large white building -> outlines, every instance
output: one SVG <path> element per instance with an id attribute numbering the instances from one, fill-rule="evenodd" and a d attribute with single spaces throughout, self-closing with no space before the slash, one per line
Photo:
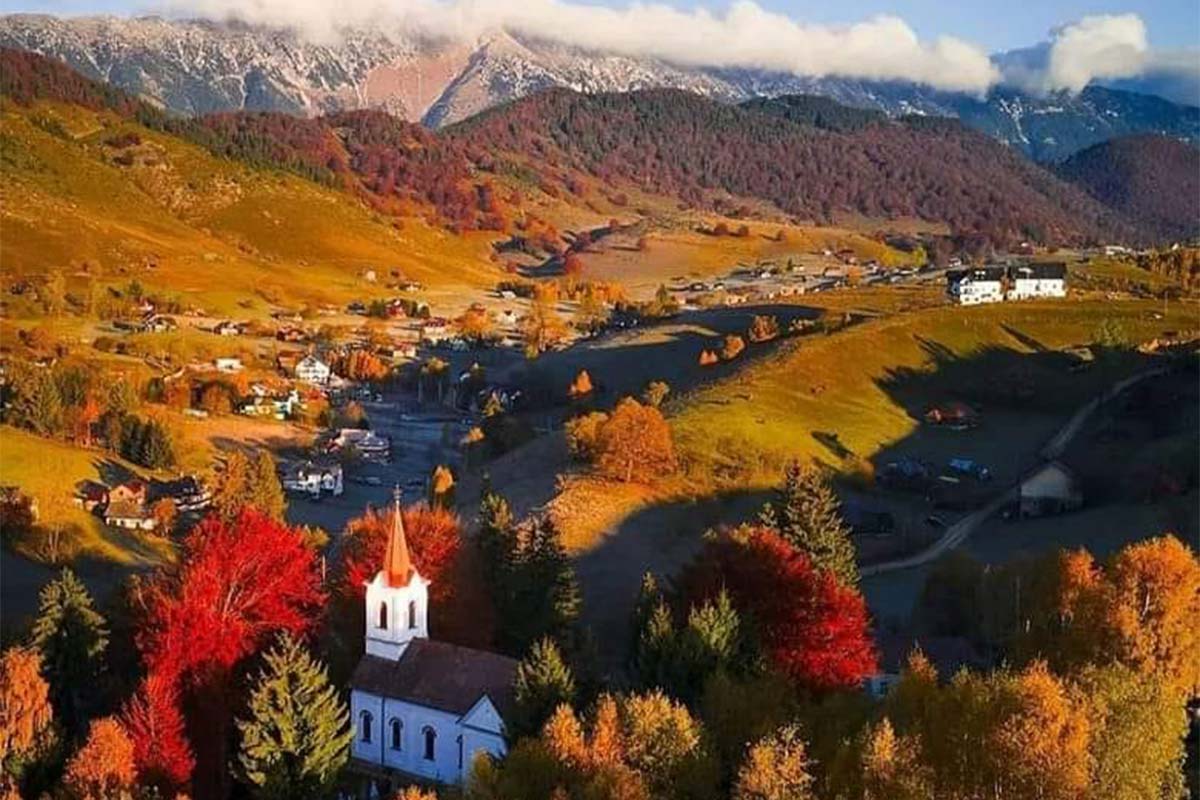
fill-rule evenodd
<path id="1" fill-rule="evenodd" d="M 959 270 L 947 271 L 947 295 L 960 305 L 973 305 L 986 303 L 1001 302 L 1004 298 L 1005 271 L 1003 267 L 983 267 Z"/>
<path id="2" fill-rule="evenodd" d="M 329 381 L 331 374 L 331 368 L 314 355 L 310 353 L 298 362 L 295 367 L 295 375 L 298 380 L 312 384 L 323 385 Z"/>
<path id="3" fill-rule="evenodd" d="M 1025 299 L 1066 296 L 1066 266 L 1060 263 L 1039 263 L 1010 268 L 1008 272 L 1008 285 L 1005 295 L 1005 300 L 1021 300 Z"/>
<path id="4" fill-rule="evenodd" d="M 352 755 L 358 771 L 383 780 L 411 778 L 458 784 L 468 775 L 474 758 L 480 751 L 501 757 L 506 751 L 502 714 L 511 708 L 516 661 L 500 655 L 428 639 L 428 582 L 410 563 L 397 491 L 383 568 L 366 587 L 366 651 L 352 677 L 351 711 L 355 727 Z"/>
<path id="5" fill-rule="evenodd" d="M 1035 263 L 1011 267 L 996 266 L 954 270 L 947 271 L 947 295 L 953 301 L 961 305 L 971 305 L 1038 298 L 1060 298 L 1066 296 L 1066 266 L 1061 263 Z"/>

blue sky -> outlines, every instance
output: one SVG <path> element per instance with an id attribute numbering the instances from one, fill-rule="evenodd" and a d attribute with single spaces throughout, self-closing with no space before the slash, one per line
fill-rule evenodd
<path id="1" fill-rule="evenodd" d="M 845 0 L 836 3 L 795 0 L 759 0 L 760 5 L 803 21 L 832 24 L 853 22 L 879 14 L 893 14 L 905 20 L 924 38 L 947 34 L 960 37 L 992 51 L 1027 46 L 1043 39 L 1051 28 L 1089 14 L 1137 12 L 1147 24 L 1151 45 L 1160 48 L 1200 47 L 1200 2 L 1193 0 L 1053 0 L 1046 2 L 1017 2 L 1006 0 Z M 0 0 L 0 9 L 7 11 L 34 11 L 63 14 L 98 13 L 127 13 L 154 7 L 154 0 Z M 699 5 L 685 0 L 670 0 L 669 4 L 682 9 Z M 714 10 L 723 9 L 726 4 L 720 1 L 699 4 Z M 606 5 L 626 5 L 616 0 L 609 0 Z"/>

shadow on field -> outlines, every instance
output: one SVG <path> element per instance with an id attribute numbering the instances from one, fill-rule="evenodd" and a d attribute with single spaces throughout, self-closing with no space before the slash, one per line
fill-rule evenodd
<path id="1" fill-rule="evenodd" d="M 625 664 L 630 640 L 629 623 L 643 575 L 649 571 L 662 581 L 669 581 L 701 548 L 705 531 L 733 520 L 753 519 L 769 497 L 769 492 L 738 490 L 693 501 L 676 501 L 648 507 L 628 517 L 594 547 L 575 556 L 574 564 L 583 595 L 583 624 L 590 629 L 595 641 L 605 644 L 599 650 L 602 670 L 609 673 L 619 672 Z"/>
<path id="2" fill-rule="evenodd" d="M 795 319 L 817 320 L 825 310 L 806 306 L 775 303 L 767 305 L 716 308 L 684 313 L 658 323 L 609 334 L 565 351 L 548 353 L 533 362 L 522 365 L 510 376 L 512 382 L 526 387 L 538 405 L 545 406 L 566 402 L 568 387 L 580 370 L 587 370 L 596 390 L 591 402 L 597 407 L 610 407 L 623 396 L 640 394 L 651 381 L 665 381 L 671 388 L 671 397 L 677 397 L 702 385 L 733 375 L 748 364 L 772 354 L 787 343 L 804 338 L 784 335 L 766 343 L 751 343 L 746 335 L 753 318 L 759 315 L 775 317 L 784 332 Z M 705 366 L 699 364 L 700 354 L 706 350 L 720 354 L 724 337 L 733 334 L 740 335 L 746 343 L 745 349 L 736 359 Z"/>

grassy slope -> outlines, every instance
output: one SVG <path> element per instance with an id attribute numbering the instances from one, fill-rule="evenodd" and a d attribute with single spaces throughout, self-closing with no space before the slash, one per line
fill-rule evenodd
<path id="1" fill-rule="evenodd" d="M 343 302 L 386 292 L 361 281 L 360 270 L 373 267 L 382 277 L 392 268 L 436 288 L 489 285 L 496 280 L 485 235 L 458 237 L 411 218 L 398 230 L 350 196 L 289 175 L 259 170 L 215 157 L 197 147 L 146 130 L 114 116 L 71 107 L 42 104 L 31 109 L 3 108 L 0 159 L 5 178 L 2 189 L 4 246 L 0 266 L 11 275 L 98 262 L 108 280 L 122 283 L 134 277 L 152 289 L 169 291 L 207 309 L 232 314 L 240 301 L 257 293 L 289 303 Z M 136 165 L 124 168 L 111 160 L 117 151 L 103 143 L 115 134 L 134 130 L 141 138 Z"/>
<path id="2" fill-rule="evenodd" d="M 1170 329 L 1196 327 L 1197 307 L 1182 307 L 1172 319 L 1154 321 L 1155 303 L 1130 302 L 1117 305 L 1097 300 L 1061 302 L 1035 302 L 964 309 L 947 307 L 870 322 L 833 336 L 795 341 L 780 357 L 697 392 L 679 403 L 672 419 L 679 447 L 694 476 L 712 472 L 744 486 L 772 484 L 777 478 L 777 467 L 793 456 L 829 459 L 829 451 L 812 436 L 817 431 L 836 431 L 843 446 L 861 458 L 868 458 L 912 431 L 917 423 L 897 391 L 886 388 L 890 378 L 909 369 L 930 376 L 937 364 L 933 350 L 961 360 L 992 347 L 1028 354 L 1040 346 L 1052 349 L 1087 342 L 1104 319 L 1116 319 L 1134 342 Z M 1064 412 L 1085 399 L 1109 377 L 1103 370 L 1063 375 L 1054 387 L 1038 385 L 1039 395 L 1050 394 Z M 933 377 L 910 379 L 931 394 L 922 401 L 928 404 L 956 390 Z"/>
<path id="3" fill-rule="evenodd" d="M 38 501 L 41 524 L 63 526 L 65 548 L 71 552 L 125 566 L 143 566 L 158 563 L 169 557 L 173 550 L 169 543 L 133 533 L 106 528 L 99 518 L 73 505 L 70 500 L 75 484 L 83 480 L 99 480 L 103 470 L 126 471 L 137 474 L 138 468 L 101 451 L 92 451 L 45 439 L 5 426 L 0 429 L 0 484 L 19 486 Z"/>

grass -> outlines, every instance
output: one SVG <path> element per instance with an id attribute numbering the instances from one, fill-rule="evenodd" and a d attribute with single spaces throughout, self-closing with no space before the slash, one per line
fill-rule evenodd
<path id="1" fill-rule="evenodd" d="M 1 110 L 0 163 L 6 177 L 0 195 L 5 240 L 0 265 L 8 276 L 39 274 L 58 268 L 71 274 L 84 262 L 109 285 L 122 285 L 134 278 L 151 290 L 175 296 L 214 313 L 265 317 L 269 305 L 261 301 L 247 314 L 240 302 L 261 292 L 292 305 L 344 302 L 388 294 L 382 285 L 367 284 L 360 276 L 364 269 L 374 269 L 382 280 L 394 269 L 434 289 L 490 286 L 499 272 L 488 260 L 491 238 L 480 233 L 460 237 L 412 218 L 397 226 L 351 196 L 286 174 L 259 170 L 216 157 L 199 148 L 110 115 L 43 103 L 30 110 L 7 106 Z M 141 140 L 133 166 L 121 166 L 112 160 L 117 152 L 103 143 L 119 132 L 136 132 Z M 46 116 L 62 120 L 68 135 L 56 135 L 35 121 Z"/>
<path id="2" fill-rule="evenodd" d="M 82 480 L 101 480 L 105 470 L 123 470 L 133 474 L 141 474 L 138 468 L 107 453 L 85 449 L 46 439 L 5 426 L 0 426 L 0 483 L 17 486 L 37 500 L 39 509 L 39 530 L 61 525 L 63 532 L 62 553 L 87 557 L 131 567 L 159 564 L 173 556 L 173 545 L 166 540 L 108 528 L 99 518 L 75 506 L 71 501 L 75 485 Z M 36 540 L 15 548 L 20 553 L 39 561 L 44 558 Z M 33 534 L 44 537 L 44 529 Z"/>
<path id="3" fill-rule="evenodd" d="M 1090 300 L 1009 304 L 966 309 L 945 307 L 872 321 L 827 337 L 794 340 L 771 362 L 761 362 L 711 386 L 698 390 L 674 405 L 672 417 L 677 443 L 692 483 L 712 474 L 719 485 L 766 486 L 776 481 L 779 467 L 793 456 L 830 460 L 830 445 L 814 434 L 835 432 L 841 448 L 857 457 L 841 465 L 852 467 L 913 432 L 920 409 L 963 388 L 963 384 L 1006 378 L 987 374 L 987 351 L 1026 354 L 1090 342 L 1103 321 L 1114 319 L 1135 343 L 1172 329 L 1197 327 L 1197 307 L 1182 307 L 1177 318 L 1155 320 L 1153 302 L 1112 303 Z M 1081 373 L 1043 371 L 1036 374 L 1038 400 L 1052 402 L 1064 413 L 1090 396 L 1128 364 L 1122 363 Z"/>

